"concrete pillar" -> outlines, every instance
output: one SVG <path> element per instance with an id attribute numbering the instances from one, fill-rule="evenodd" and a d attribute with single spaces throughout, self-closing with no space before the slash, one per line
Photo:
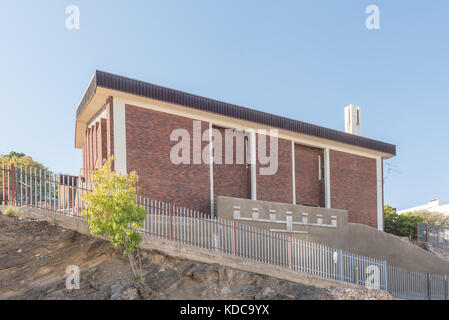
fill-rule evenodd
<path id="1" fill-rule="evenodd" d="M 210 207 L 211 217 L 213 218 L 215 217 L 214 198 L 214 183 L 213 162 L 213 125 L 210 121 L 209 124 L 209 165 L 210 171 L 209 169 L 210 179 Z"/>
<path id="2" fill-rule="evenodd" d="M 329 148 L 325 148 L 324 151 L 324 168 L 325 188 L 325 207 L 327 208 L 331 208 L 331 197 L 330 176 L 330 153 Z"/>
<path id="3" fill-rule="evenodd" d="M 114 168 L 117 173 L 121 173 L 126 174 L 127 172 L 126 141 L 126 120 L 125 103 L 121 100 L 113 97 L 113 144 L 114 164 Z"/>
<path id="4" fill-rule="evenodd" d="M 296 204 L 296 183 L 295 179 L 296 174 L 295 163 L 295 145 L 294 141 L 291 141 L 291 145 L 292 147 L 291 149 L 292 155 L 291 159 L 292 163 L 292 201 L 295 206 Z"/>
<path id="5" fill-rule="evenodd" d="M 383 231 L 383 223 L 384 225 L 383 216 L 383 169 L 382 158 L 378 158 L 377 160 L 376 158 L 377 179 L 377 229 Z"/>
<path id="6" fill-rule="evenodd" d="M 257 159 L 256 154 L 257 150 L 256 145 L 257 141 L 256 137 L 256 133 L 253 129 L 250 132 L 250 158 L 251 180 L 251 199 L 253 200 L 257 200 L 257 181 L 256 177 L 257 173 Z"/>

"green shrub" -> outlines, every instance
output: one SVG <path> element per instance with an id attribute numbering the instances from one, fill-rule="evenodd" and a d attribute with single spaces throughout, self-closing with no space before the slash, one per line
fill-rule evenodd
<path id="1" fill-rule="evenodd" d="M 388 205 L 384 205 L 384 231 L 398 236 L 404 237 L 408 237 L 414 240 L 417 238 L 417 223 L 422 223 L 440 226 L 445 227 L 449 227 L 449 217 L 441 213 L 436 213 L 423 210 L 423 211 L 410 212 L 401 214 L 397 214 L 396 209 Z"/>
<path id="2" fill-rule="evenodd" d="M 408 237 L 412 239 L 417 239 L 417 223 L 423 223 L 424 221 L 423 217 L 413 213 L 398 214 L 395 209 L 390 206 L 386 205 L 384 208 L 384 231 L 388 233 L 403 237 Z"/>

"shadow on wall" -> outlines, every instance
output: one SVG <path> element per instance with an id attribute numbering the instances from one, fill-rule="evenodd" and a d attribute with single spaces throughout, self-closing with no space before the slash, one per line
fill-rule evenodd
<path id="1" fill-rule="evenodd" d="M 265 229 L 278 233 L 286 234 L 301 239 L 322 244 L 334 248 L 361 255 L 385 260 L 395 266 L 405 268 L 410 271 L 443 274 L 449 273 L 449 262 L 434 255 L 417 246 L 411 244 L 392 235 L 363 224 L 355 223 L 348 223 L 348 215 L 346 210 L 302 206 L 282 203 L 218 196 L 216 200 L 217 216 L 224 219 L 233 219 L 239 222 Z"/>

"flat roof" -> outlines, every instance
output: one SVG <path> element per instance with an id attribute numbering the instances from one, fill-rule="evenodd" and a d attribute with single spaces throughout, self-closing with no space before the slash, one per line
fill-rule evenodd
<path id="1" fill-rule="evenodd" d="M 393 155 L 396 155 L 396 146 L 391 144 L 312 124 L 268 113 L 245 107 L 211 99 L 142 81 L 129 78 L 118 75 L 96 70 L 94 76 L 79 105 L 76 112 L 76 119 L 78 119 L 85 108 L 94 95 L 97 87 L 101 87 L 139 96 L 153 99 L 199 110 L 248 121 L 277 128 L 352 145 L 369 149 Z"/>

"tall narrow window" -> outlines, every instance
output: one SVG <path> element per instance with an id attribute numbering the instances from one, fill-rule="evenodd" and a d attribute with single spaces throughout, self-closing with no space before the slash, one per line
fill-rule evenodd
<path id="1" fill-rule="evenodd" d="M 246 168 L 248 168 L 251 163 L 250 164 L 251 157 L 250 150 L 250 146 L 249 137 L 245 134 L 245 152 L 246 160 L 245 158 Z"/>
<path id="2" fill-rule="evenodd" d="M 318 169 L 319 176 L 319 180 L 323 180 L 324 178 L 324 155 L 322 154 L 321 153 L 318 157 L 318 165 L 319 171 Z"/>

